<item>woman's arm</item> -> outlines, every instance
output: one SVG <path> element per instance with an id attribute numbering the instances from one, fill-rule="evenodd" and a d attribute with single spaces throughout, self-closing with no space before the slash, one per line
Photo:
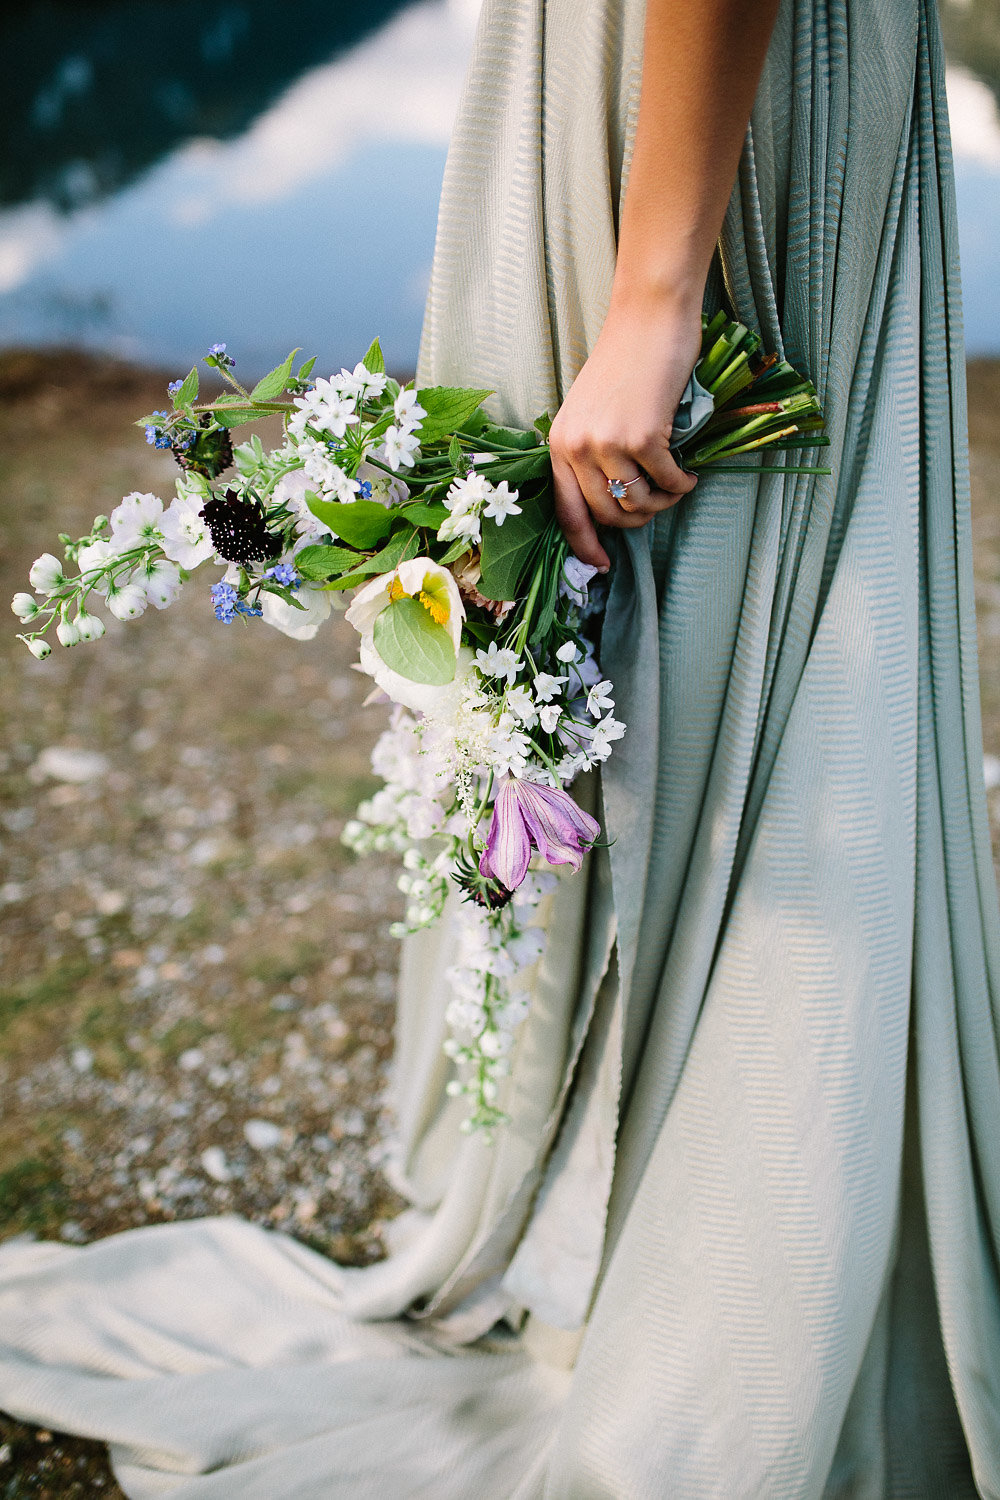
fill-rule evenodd
<path id="1" fill-rule="evenodd" d="M 620 228 L 618 258 L 609 311 L 597 342 L 554 420 L 551 437 L 557 515 L 574 552 L 583 560 L 605 569 L 609 562 L 594 526 L 638 527 L 693 488 L 695 480 L 680 469 L 668 451 L 673 414 L 699 352 L 701 303 L 711 258 L 724 217 L 779 0 L 648 0 L 642 85 L 636 138 Z M 607 478 L 633 479 L 642 468 L 654 483 L 640 477 L 621 502 L 610 498 Z"/>

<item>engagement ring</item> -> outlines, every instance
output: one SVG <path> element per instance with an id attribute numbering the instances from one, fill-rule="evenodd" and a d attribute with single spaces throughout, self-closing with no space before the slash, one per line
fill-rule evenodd
<path id="1" fill-rule="evenodd" d="M 616 478 L 609 478 L 607 482 L 607 489 L 609 494 L 618 501 L 626 497 L 628 488 L 639 481 L 643 476 L 639 475 L 628 481 L 624 481 Z"/>

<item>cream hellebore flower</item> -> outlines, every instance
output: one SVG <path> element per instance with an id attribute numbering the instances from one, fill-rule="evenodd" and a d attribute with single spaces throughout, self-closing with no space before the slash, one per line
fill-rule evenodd
<path id="1" fill-rule="evenodd" d="M 345 616 L 361 636 L 360 651 L 361 667 L 392 700 L 418 712 L 442 712 L 453 698 L 457 707 L 463 678 L 471 667 L 471 653 L 459 651 L 465 613 L 458 587 L 451 572 L 427 557 L 418 557 L 400 565 L 393 573 L 381 575 L 359 590 Z M 452 682 L 441 686 L 414 682 L 388 667 L 374 648 L 373 633 L 377 616 L 394 600 L 405 596 L 418 599 L 436 623 L 442 625 L 450 636 L 456 652 L 456 675 Z"/>

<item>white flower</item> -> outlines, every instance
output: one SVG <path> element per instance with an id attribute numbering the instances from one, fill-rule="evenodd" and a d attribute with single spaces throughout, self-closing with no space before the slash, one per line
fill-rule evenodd
<path id="1" fill-rule="evenodd" d="M 412 433 L 419 426 L 422 420 L 427 414 L 425 409 L 418 403 L 416 390 L 411 389 L 402 389 L 394 400 L 394 411 L 399 427 Z"/>
<path id="2" fill-rule="evenodd" d="M 506 697 L 507 706 L 519 721 L 529 728 L 538 722 L 539 715 L 535 704 L 528 690 L 521 684 L 508 689 Z"/>
<path id="3" fill-rule="evenodd" d="M 207 524 L 200 514 L 206 500 L 202 494 L 178 494 L 164 514 L 160 523 L 161 546 L 165 556 L 186 569 L 193 569 L 213 556 L 215 550 Z"/>
<path id="4" fill-rule="evenodd" d="M 98 540 L 80 549 L 77 560 L 81 575 L 87 580 L 88 587 L 101 594 L 106 593 L 109 583 L 107 576 L 100 576 L 109 563 L 115 559 L 117 552 L 106 540 Z"/>
<path id="5" fill-rule="evenodd" d="M 322 522 L 309 510 L 305 495 L 312 488 L 304 468 L 298 468 L 284 475 L 276 484 L 271 494 L 275 505 L 285 505 L 294 516 L 297 535 L 303 544 L 313 544 L 322 536 L 329 534 L 330 528 Z"/>
<path id="6" fill-rule="evenodd" d="M 610 756 L 612 742 L 622 738 L 625 732 L 625 725 L 608 714 L 606 718 L 602 720 L 594 726 L 590 739 L 590 749 L 592 756 L 599 760 L 604 761 Z"/>
<path id="7" fill-rule="evenodd" d="M 497 678 L 505 677 L 509 687 L 513 683 L 521 664 L 519 656 L 510 648 L 499 648 L 495 641 L 491 641 L 486 651 L 477 648 L 476 655 L 476 662 L 480 672 L 485 676 Z"/>
<path id="8" fill-rule="evenodd" d="M 161 524 L 163 513 L 163 503 L 156 495 L 140 492 L 132 492 L 111 513 L 111 546 L 114 551 L 123 552 L 141 546 L 162 544 Z"/>
<path id="9" fill-rule="evenodd" d="M 293 418 L 289 425 L 289 430 L 300 436 L 306 425 L 310 425 L 337 438 L 344 437 L 348 425 L 356 424 L 359 419 L 355 409 L 355 399 L 338 389 L 340 383 L 321 378 L 316 381 L 315 389 L 303 396 L 294 398 L 293 404 L 298 407 L 301 414 L 300 420 Z"/>
<path id="10" fill-rule="evenodd" d="M 64 617 L 58 623 L 56 627 L 56 634 L 61 644 L 66 647 L 70 647 L 78 643 L 81 639 L 80 631 L 76 623 Z"/>
<path id="11" fill-rule="evenodd" d="M 540 724 L 544 732 L 552 734 L 555 730 L 562 712 L 560 704 L 547 704 L 540 709 L 538 717 Z"/>
<path id="12" fill-rule="evenodd" d="M 386 461 L 393 470 L 397 471 L 402 467 L 412 467 L 415 461 L 413 456 L 419 449 L 419 440 L 412 434 L 395 425 L 391 425 L 385 432 L 382 442 L 382 451 Z"/>
<path id="13" fill-rule="evenodd" d="M 613 685 L 611 681 L 606 679 L 598 682 L 590 689 L 587 698 L 587 710 L 595 719 L 599 719 L 603 713 L 614 708 L 614 701 L 609 695 Z"/>
<path id="14" fill-rule="evenodd" d="M 378 396 L 385 390 L 387 379 L 385 373 L 369 371 L 362 361 L 355 365 L 353 372 L 349 372 L 346 368 L 342 368 L 338 376 L 333 378 L 333 382 L 345 396 L 355 399 L 361 395 Z"/>
<path id="15" fill-rule="evenodd" d="M 469 650 L 459 650 L 465 613 L 459 590 L 452 574 L 428 557 L 418 557 L 402 564 L 394 573 L 381 575 L 357 591 L 345 617 L 361 635 L 360 654 L 361 666 L 393 701 L 424 713 L 440 713 L 457 709 L 472 659 Z M 391 601 L 391 590 L 394 597 L 418 598 L 435 622 L 443 626 L 450 636 L 456 652 L 456 674 L 452 682 L 439 686 L 414 682 L 385 665 L 374 646 L 373 637 L 376 618 Z"/>
<path id="16" fill-rule="evenodd" d="M 35 560 L 29 572 L 29 581 L 36 592 L 49 595 L 59 588 L 65 581 L 62 564 L 53 554 L 45 553 Z"/>
<path id="17" fill-rule="evenodd" d="M 135 581 L 144 588 L 148 601 L 161 610 L 173 603 L 180 594 L 182 586 L 179 567 L 176 562 L 161 559 L 155 561 L 135 577 Z"/>
<path id="18" fill-rule="evenodd" d="M 26 643 L 30 652 L 36 659 L 43 660 L 51 654 L 51 647 L 47 642 L 41 639 L 30 640 Z"/>
<path id="19" fill-rule="evenodd" d="M 404 480 L 387 474 L 372 464 L 363 461 L 357 471 L 357 481 L 371 485 L 371 500 L 387 507 L 404 504 L 410 497 L 410 491 Z"/>
<path id="20" fill-rule="evenodd" d="M 39 607 L 32 595 L 25 592 L 18 592 L 11 601 L 11 609 L 22 623 L 29 620 L 39 613 Z"/>
<path id="21" fill-rule="evenodd" d="M 478 543 L 481 539 L 481 523 L 479 515 L 473 511 L 454 511 L 446 517 L 438 531 L 438 539 L 444 541 L 462 538 L 472 543 Z"/>
<path id="22" fill-rule="evenodd" d="M 445 505 L 454 513 L 465 513 L 479 508 L 492 492 L 492 487 L 487 477 L 472 471 L 468 476 L 454 478 L 444 498 Z"/>
<path id="23" fill-rule="evenodd" d="M 533 686 L 536 698 L 539 702 L 547 703 L 560 694 L 562 687 L 568 680 L 566 676 L 558 676 L 542 672 L 535 677 Z"/>
<path id="24" fill-rule="evenodd" d="M 294 640 L 308 640 L 314 638 L 320 626 L 328 617 L 332 608 L 332 593 L 304 582 L 295 592 L 294 596 L 304 608 L 298 609 L 277 595 L 262 590 L 259 596 L 263 621 Z M 281 560 L 287 562 L 294 561 L 289 555 Z"/>
<path id="25" fill-rule="evenodd" d="M 120 588 L 109 589 L 107 601 L 109 610 L 118 619 L 124 621 L 135 618 L 143 614 L 148 602 L 145 590 L 133 583 L 129 583 Z"/>
<path id="26" fill-rule="evenodd" d="M 516 490 L 510 491 L 507 482 L 503 481 L 499 485 L 492 489 L 484 507 L 483 514 L 488 518 L 495 519 L 497 526 L 502 526 L 506 517 L 521 514 L 521 507 L 516 503 L 520 493 Z"/>
<path id="27" fill-rule="evenodd" d="M 570 598 L 584 608 L 588 600 L 588 585 L 599 570 L 592 565 L 586 564 L 571 554 L 566 557 L 563 566 L 563 577 L 560 583 L 560 595 Z"/>
<path id="28" fill-rule="evenodd" d="M 98 616 L 88 613 L 81 609 L 77 614 L 75 622 L 82 641 L 93 641 L 101 638 L 105 633 L 105 624 Z"/>
<path id="29" fill-rule="evenodd" d="M 576 643 L 572 640 L 567 640 L 555 653 L 557 658 L 561 663 L 568 664 L 575 662 L 578 655 L 578 649 Z"/>

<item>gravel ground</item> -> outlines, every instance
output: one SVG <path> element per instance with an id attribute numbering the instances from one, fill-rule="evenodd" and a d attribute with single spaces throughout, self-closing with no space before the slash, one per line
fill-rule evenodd
<path id="1" fill-rule="evenodd" d="M 357 863 L 338 843 L 343 823 L 371 784 L 367 758 L 385 711 L 362 706 L 368 684 L 353 671 L 354 633 L 339 620 L 303 646 L 255 622 L 224 627 L 212 619 L 205 585 L 166 612 L 108 630 L 110 639 L 36 663 L 14 639 L 14 619 L 0 646 L 10 685 L 0 702 L 0 1239 L 24 1232 L 80 1244 L 131 1226 L 230 1211 L 283 1230 L 344 1262 L 363 1263 L 381 1255 L 379 1223 L 400 1207 L 381 1175 L 396 949 L 387 929 L 401 907 L 391 863 Z M 78 533 L 130 489 L 168 490 L 173 461 L 146 447 L 130 420 L 163 399 L 162 378 L 91 359 L 23 354 L 0 357 L 0 493 L 5 530 L 0 595 L 23 587 L 32 557 L 53 547 L 58 528 Z M 995 850 L 1000 842 L 1000 363 L 971 365 L 975 535 L 987 760 Z M 101 1447 L 0 1418 L 0 1498 L 119 1495 Z"/>

